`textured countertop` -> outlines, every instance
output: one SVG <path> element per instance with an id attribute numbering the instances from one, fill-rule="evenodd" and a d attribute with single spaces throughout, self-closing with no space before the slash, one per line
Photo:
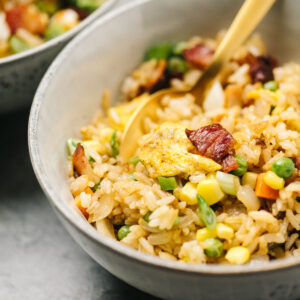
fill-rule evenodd
<path id="1" fill-rule="evenodd" d="M 29 157 L 27 143 L 27 129 L 28 111 L 22 111 L 5 116 L 0 116 L 1 140 L 0 154 L 2 170 L 0 184 L 0 299 L 11 300 L 20 299 L 24 300 L 31 299 L 39 300 L 48 299 L 54 300 L 63 299 L 144 299 L 155 299 L 127 285 L 110 274 L 88 256 L 72 239 L 60 223 L 39 186 L 32 169 Z"/>

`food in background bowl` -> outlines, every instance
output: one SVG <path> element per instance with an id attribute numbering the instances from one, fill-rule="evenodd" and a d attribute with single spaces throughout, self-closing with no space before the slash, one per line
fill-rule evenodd
<path id="1" fill-rule="evenodd" d="M 152 116 L 144 120 L 144 134 L 134 155 L 126 164 L 118 154 L 123 132 L 130 117 L 141 101 L 157 90 L 171 86 L 180 90 L 192 87 L 208 64 L 221 38 L 222 33 L 214 40 L 197 37 L 174 45 L 163 44 L 150 49 L 146 55 L 146 59 L 124 82 L 122 89 L 126 102 L 108 109 L 109 95 L 106 91 L 103 96 L 104 110 L 99 110 L 91 124 L 81 129 L 82 140 L 68 139 L 67 144 L 69 152 L 71 190 L 76 204 L 89 222 L 104 234 L 140 251 L 167 259 L 196 263 L 219 263 L 242 264 L 257 260 L 268 260 L 300 254 L 299 226 L 300 210 L 300 159 L 299 94 L 300 66 L 293 63 L 278 67 L 276 59 L 265 53 L 265 48 L 258 36 L 252 37 L 234 56 L 221 72 L 205 98 L 202 107 L 196 106 L 194 96 L 187 92 L 184 96 L 167 95 L 163 97 Z"/>
<path id="2" fill-rule="evenodd" d="M 27 0 L 23 1 L 19 0 L 4 0 L 0 9 L 0 58 L 9 55 L 19 53 L 37 46 L 62 34 L 73 28 L 82 20 L 101 5 L 106 0 L 89 0 L 85 1 L 77 0 Z"/>

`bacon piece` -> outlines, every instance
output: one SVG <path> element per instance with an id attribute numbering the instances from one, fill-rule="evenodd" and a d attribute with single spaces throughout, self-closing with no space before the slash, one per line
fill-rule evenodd
<path id="1" fill-rule="evenodd" d="M 86 156 L 85 155 L 85 151 L 83 147 L 80 143 L 78 143 L 75 151 L 73 154 L 72 158 L 75 169 L 80 175 L 86 175 L 88 176 L 90 180 L 94 180 L 95 176 L 92 168 Z"/>
<path id="2" fill-rule="evenodd" d="M 198 150 L 199 154 L 205 156 L 214 160 L 217 162 L 221 162 L 221 161 L 229 152 L 234 147 L 235 141 L 231 134 L 224 128 L 220 124 L 216 123 L 216 124 L 209 125 L 195 130 L 190 130 L 186 129 L 185 131 L 187 136 L 196 148 Z"/>
<path id="3" fill-rule="evenodd" d="M 233 155 L 230 154 L 226 156 L 225 157 L 222 161 L 222 168 L 225 173 L 227 173 L 238 168 L 239 166 L 239 165 L 235 160 L 233 156 Z"/>
<path id="4" fill-rule="evenodd" d="M 165 82 L 165 71 L 167 64 L 166 60 L 160 60 L 157 65 L 152 75 L 147 83 L 145 87 L 146 89 L 146 91 L 150 91 L 152 93 L 158 90 L 160 85 Z"/>
<path id="5" fill-rule="evenodd" d="M 182 54 L 185 60 L 190 63 L 198 67 L 203 68 L 207 67 L 209 64 L 214 54 L 214 50 L 208 46 L 203 43 L 200 43 L 190 49 L 187 49 L 183 50 Z"/>
<path id="6" fill-rule="evenodd" d="M 250 76 L 252 80 L 252 83 L 260 82 L 264 83 L 269 81 L 274 80 L 273 70 L 277 65 L 277 60 L 273 57 L 270 55 L 266 55 L 254 56 L 253 54 L 249 53 L 242 59 L 243 60 L 237 61 L 241 64 L 245 63 L 249 64 L 250 68 L 249 69 Z"/>
<path id="7" fill-rule="evenodd" d="M 46 30 L 48 19 L 46 14 L 40 12 L 34 5 L 22 4 L 23 5 L 18 5 L 6 11 L 5 12 L 6 16 L 6 20 L 13 34 L 20 28 L 26 29 L 28 31 L 34 34 L 43 34 Z"/>

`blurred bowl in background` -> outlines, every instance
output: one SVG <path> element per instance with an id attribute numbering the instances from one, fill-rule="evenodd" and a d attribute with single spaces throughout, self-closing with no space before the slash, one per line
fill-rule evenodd
<path id="1" fill-rule="evenodd" d="M 99 8 L 82 21 L 75 27 L 67 32 L 39 46 L 23 52 L 6 57 L 0 59 L 0 114 L 7 113 L 11 111 L 30 106 L 37 87 L 42 77 L 50 64 L 62 48 L 76 35 L 85 27 L 90 24 L 107 11 L 118 1 L 116 0 L 106 0 Z"/>

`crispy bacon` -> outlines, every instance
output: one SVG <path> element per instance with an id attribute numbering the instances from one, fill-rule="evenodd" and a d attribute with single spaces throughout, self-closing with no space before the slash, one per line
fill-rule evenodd
<path id="1" fill-rule="evenodd" d="M 225 157 L 222 161 L 222 168 L 225 173 L 227 173 L 238 168 L 239 166 L 239 165 L 235 160 L 233 156 L 233 155 L 230 154 L 226 156 Z"/>
<path id="2" fill-rule="evenodd" d="M 260 82 L 264 83 L 269 81 L 274 80 L 273 70 L 277 65 L 277 61 L 275 58 L 270 55 L 266 55 L 254 56 L 253 54 L 249 53 L 243 58 L 243 59 L 238 62 L 242 64 L 245 63 L 249 64 L 250 68 L 249 70 L 250 76 L 252 80 L 252 83 Z"/>
<path id="3" fill-rule="evenodd" d="M 81 175 L 87 175 L 92 181 L 95 177 L 93 170 L 86 156 L 85 155 L 85 151 L 83 147 L 80 143 L 78 143 L 75 151 L 73 154 L 72 158 L 74 167 L 77 172 Z"/>
<path id="4" fill-rule="evenodd" d="M 47 16 L 39 11 L 35 6 L 26 4 L 21 4 L 23 5 L 18 5 L 6 11 L 5 12 L 6 16 L 6 20 L 13 34 L 20 28 L 26 29 L 28 31 L 34 34 L 42 34 L 45 32 L 47 25 Z"/>
<path id="5" fill-rule="evenodd" d="M 203 68 L 207 67 L 209 64 L 214 54 L 214 50 L 208 46 L 203 43 L 200 43 L 190 49 L 187 49 L 183 50 L 182 54 L 186 61 L 198 67 Z"/>
<path id="6" fill-rule="evenodd" d="M 221 161 L 229 152 L 234 147 L 235 141 L 231 134 L 224 128 L 220 124 L 216 123 L 216 124 L 209 125 L 195 130 L 190 130 L 186 129 L 185 131 L 187 136 L 196 148 L 198 150 L 199 154 L 205 156 L 214 160 L 217 162 L 221 162 Z"/>

